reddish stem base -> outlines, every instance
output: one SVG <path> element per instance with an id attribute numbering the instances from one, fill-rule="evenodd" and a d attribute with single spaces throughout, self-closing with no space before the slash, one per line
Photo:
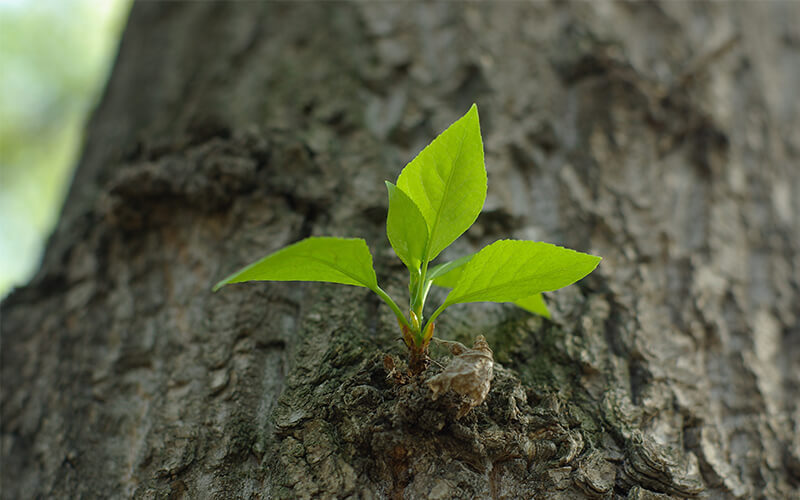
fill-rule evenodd
<path id="1" fill-rule="evenodd" d="M 410 348 L 409 363 L 409 369 L 412 375 L 413 376 L 417 376 L 426 370 L 430 364 L 430 358 L 428 352 L 428 344 L 423 347 L 418 347 L 413 344 Z"/>

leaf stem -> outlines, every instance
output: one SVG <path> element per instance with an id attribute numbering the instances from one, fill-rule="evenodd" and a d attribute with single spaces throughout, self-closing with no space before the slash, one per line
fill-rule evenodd
<path id="1" fill-rule="evenodd" d="M 434 312 L 431 316 L 430 318 L 425 325 L 425 329 L 427 329 L 429 324 L 433 323 L 433 322 L 444 309 L 450 305 L 446 301 L 440 305 Z"/>
<path id="2" fill-rule="evenodd" d="M 411 329 L 411 327 L 402 311 L 399 307 L 394 301 L 380 286 L 376 286 L 376 287 L 373 291 L 386 302 L 396 315 L 398 320 L 405 326 Z"/>
<path id="3" fill-rule="evenodd" d="M 425 280 L 427 281 L 425 284 L 422 297 L 422 304 L 424 305 L 427 298 L 427 296 L 433 283 L 433 280 Z"/>
<path id="4" fill-rule="evenodd" d="M 424 307 L 425 299 L 426 276 L 429 262 L 424 259 L 418 284 L 417 297 L 420 301 L 418 305 L 419 311 L 417 311 L 418 315 L 421 321 Z"/>
<path id="5" fill-rule="evenodd" d="M 419 320 L 418 329 L 414 331 L 415 341 L 421 346 L 424 329 L 422 327 L 425 299 L 427 294 L 426 283 L 426 278 L 429 260 L 423 259 L 422 269 L 419 278 L 417 290 L 412 301 L 411 308 Z"/>

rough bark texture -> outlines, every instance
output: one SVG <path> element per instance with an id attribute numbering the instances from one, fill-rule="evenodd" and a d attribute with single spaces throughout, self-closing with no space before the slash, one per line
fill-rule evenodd
<path id="1" fill-rule="evenodd" d="M 14 292 L 2 305 L 2 497 L 271 498 L 664 498 L 708 495 L 713 498 L 787 498 L 800 496 L 800 115 L 800 6 L 792 2 L 500 4 L 215 4 L 199 3 L 141 3 L 134 7 L 108 90 L 89 128 L 85 152 L 41 270 L 31 284 Z M 404 271 L 383 236 L 386 198 L 383 185 L 436 134 L 476 102 L 480 107 L 489 178 L 489 198 L 477 225 L 444 256 L 455 257 L 501 237 L 539 238 L 605 256 L 599 270 L 579 285 L 549 295 L 552 322 L 503 305 L 454 306 L 437 325 L 437 335 L 470 343 L 484 333 L 495 354 L 495 378 L 487 401 L 456 421 L 459 400 L 452 395 L 433 401 L 427 385 L 388 379 L 383 355 L 404 356 L 392 313 L 364 289 L 313 284 L 248 284 L 209 293 L 213 282 L 239 266 L 306 235 L 365 236 L 373 251 L 380 281 L 392 295 L 404 297 Z"/>

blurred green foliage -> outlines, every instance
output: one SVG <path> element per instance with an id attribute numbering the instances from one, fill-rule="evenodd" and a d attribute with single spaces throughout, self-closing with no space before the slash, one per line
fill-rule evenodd
<path id="1" fill-rule="evenodd" d="M 0 0 L 0 299 L 13 285 L 26 282 L 38 265 L 44 241 L 55 224 L 71 174 L 80 153 L 85 123 L 106 81 L 130 5 L 130 0 Z"/>

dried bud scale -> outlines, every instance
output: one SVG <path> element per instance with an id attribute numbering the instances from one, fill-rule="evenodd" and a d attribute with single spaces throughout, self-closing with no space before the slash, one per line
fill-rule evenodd
<path id="1" fill-rule="evenodd" d="M 488 395 L 493 374 L 493 354 L 483 335 L 478 335 L 471 350 L 457 342 L 439 341 L 448 346 L 454 357 L 441 373 L 431 378 L 428 382 L 428 386 L 432 391 L 434 400 L 444 393 L 451 389 L 465 398 L 464 405 L 460 408 L 456 418 L 460 418 L 467 414 L 471 409 L 481 404 Z"/>

